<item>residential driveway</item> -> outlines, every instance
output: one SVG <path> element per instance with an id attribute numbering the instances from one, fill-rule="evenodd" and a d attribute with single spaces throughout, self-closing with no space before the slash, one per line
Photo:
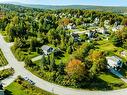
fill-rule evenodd
<path id="1" fill-rule="evenodd" d="M 12 83 L 17 77 L 18 76 L 15 72 L 12 76 L 10 76 L 7 78 L 0 81 L 3 85 L 5 87 Z M 1 67 L 0 66 L 0 71 L 3 70 L 11 68 L 11 67 L 8 63 L 8 65 Z"/>
<path id="2" fill-rule="evenodd" d="M 42 57 L 42 55 L 40 55 L 31 59 L 33 62 L 41 59 Z"/>
<path id="3" fill-rule="evenodd" d="M 15 72 L 12 76 L 10 76 L 7 78 L 1 81 L 0 81 L 3 85 L 3 87 L 7 87 L 9 85 L 15 80 L 16 80 L 18 76 Z"/>
<path id="4" fill-rule="evenodd" d="M 108 69 L 110 70 L 110 72 L 114 74 L 120 78 L 123 78 L 124 76 L 120 74 L 117 70 L 115 70 L 112 68 Z"/>
<path id="5" fill-rule="evenodd" d="M 112 68 L 109 69 L 111 73 L 115 74 L 117 76 L 126 83 L 127 83 L 127 78 L 123 78 L 125 77 L 117 71 Z"/>
<path id="6" fill-rule="evenodd" d="M 51 83 L 50 83 L 46 81 L 41 79 L 34 75 L 23 67 L 22 63 L 16 60 L 10 49 L 10 47 L 4 40 L 0 34 L 0 47 L 11 67 L 13 67 L 16 73 L 16 77 L 17 75 L 21 75 L 23 77 L 27 76 L 28 77 L 36 83 L 35 86 L 36 86 L 47 91 L 52 92 L 56 94 L 63 95 L 126 95 L 127 91 L 127 89 L 118 90 L 112 91 L 95 91 L 81 90 L 69 88 L 64 87 Z"/>
<path id="7" fill-rule="evenodd" d="M 0 71 L 6 69 L 11 68 L 11 67 L 8 63 L 8 65 L 0 67 Z"/>

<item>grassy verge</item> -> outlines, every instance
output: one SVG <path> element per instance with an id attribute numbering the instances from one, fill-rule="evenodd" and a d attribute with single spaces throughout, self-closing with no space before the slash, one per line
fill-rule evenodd
<path id="1" fill-rule="evenodd" d="M 125 88 L 127 87 L 127 83 L 123 82 L 121 79 L 114 75 L 110 73 L 103 73 L 99 75 L 98 78 L 99 78 L 108 84 L 108 86 L 109 86 L 114 90 Z"/>
<path id="2" fill-rule="evenodd" d="M 53 94 L 48 92 L 36 87 L 32 85 L 28 82 L 22 79 L 23 78 L 18 78 L 18 79 L 7 87 L 5 88 L 6 92 L 5 90 L 6 95 L 55 95 Z"/>
<path id="3" fill-rule="evenodd" d="M 8 63 L 1 50 L 0 48 L 0 66 L 4 66 L 8 64 Z"/>
<path id="4" fill-rule="evenodd" d="M 14 70 L 10 68 L 8 69 L 7 69 L 0 71 L 0 80 L 4 79 L 14 74 Z"/>

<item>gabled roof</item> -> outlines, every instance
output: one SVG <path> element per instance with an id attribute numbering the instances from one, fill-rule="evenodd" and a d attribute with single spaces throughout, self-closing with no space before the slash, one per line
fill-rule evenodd
<path id="1" fill-rule="evenodd" d="M 46 51 L 51 48 L 51 47 L 47 45 L 43 45 L 41 48 L 41 49 Z"/>
<path id="2" fill-rule="evenodd" d="M 106 59 L 109 59 L 115 62 L 122 61 L 122 59 L 116 56 L 112 56 L 110 57 L 106 57 Z"/>

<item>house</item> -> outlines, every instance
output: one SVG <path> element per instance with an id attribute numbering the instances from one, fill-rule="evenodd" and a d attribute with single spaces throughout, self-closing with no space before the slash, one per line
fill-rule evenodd
<path id="1" fill-rule="evenodd" d="M 77 33 L 73 33 L 71 34 L 74 39 L 75 42 L 81 41 L 81 38 L 80 37 Z"/>
<path id="2" fill-rule="evenodd" d="M 121 30 L 125 27 L 122 25 L 118 25 L 117 28 L 119 30 Z"/>
<path id="3" fill-rule="evenodd" d="M 117 69 L 122 67 L 123 63 L 122 65 L 122 59 L 116 56 L 112 56 L 110 57 L 106 57 L 107 63 L 109 68 L 113 68 L 117 70 Z"/>
<path id="4" fill-rule="evenodd" d="M 96 30 L 87 30 L 85 34 L 87 34 L 88 38 L 93 38 L 96 33 Z"/>
<path id="5" fill-rule="evenodd" d="M 43 45 L 41 48 L 45 55 L 47 55 L 51 54 L 54 50 L 55 49 L 47 45 Z"/>
<path id="6" fill-rule="evenodd" d="M 112 30 L 114 32 L 118 31 L 117 30 L 117 27 L 113 27 Z"/>
<path id="7" fill-rule="evenodd" d="M 122 25 L 117 25 L 119 26 L 114 26 L 112 29 L 113 32 L 115 32 L 123 29 L 125 27 Z"/>
<path id="8" fill-rule="evenodd" d="M 102 34 L 106 34 L 107 33 L 107 29 L 103 27 L 99 28 L 98 27 L 97 31 Z"/>
<path id="9" fill-rule="evenodd" d="M 66 28 L 69 29 L 76 29 L 76 25 L 72 23 L 69 23 Z"/>
<path id="10" fill-rule="evenodd" d="M 117 21 L 114 23 L 114 26 L 118 26 L 120 23 L 121 22 Z"/>
<path id="11" fill-rule="evenodd" d="M 104 25 L 109 25 L 110 20 L 109 22 L 109 20 L 105 20 L 104 23 Z"/>
<path id="12" fill-rule="evenodd" d="M 99 23 L 99 18 L 95 18 L 94 23 L 97 24 Z"/>

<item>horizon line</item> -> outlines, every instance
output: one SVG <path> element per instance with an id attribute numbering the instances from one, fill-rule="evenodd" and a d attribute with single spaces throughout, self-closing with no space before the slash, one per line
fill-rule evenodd
<path id="1" fill-rule="evenodd" d="M 26 3 L 16 2 L 0 2 L 0 4 L 7 4 L 20 5 L 24 4 L 25 5 L 35 5 L 48 6 L 92 6 L 105 7 L 127 7 L 127 6 L 117 5 L 100 5 L 90 4 L 92 5 L 88 4 L 39 4 L 35 3 L 37 4 L 32 3 L 28 4 L 30 3 Z"/>

